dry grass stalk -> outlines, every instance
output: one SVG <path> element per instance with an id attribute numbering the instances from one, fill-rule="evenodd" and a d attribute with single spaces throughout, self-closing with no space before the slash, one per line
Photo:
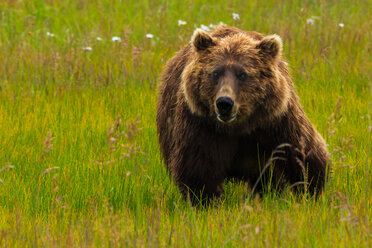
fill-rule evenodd
<path id="1" fill-rule="evenodd" d="M 43 153 L 40 158 L 41 161 L 43 161 L 46 156 L 53 148 L 53 143 L 52 143 L 55 138 L 55 137 L 52 136 L 52 134 L 51 130 L 49 130 L 46 138 L 45 139 L 44 144 Z"/>
<path id="2" fill-rule="evenodd" d="M 339 192 L 334 192 L 335 195 L 338 200 L 341 201 L 341 205 L 336 206 L 336 208 L 338 208 L 347 212 L 347 217 L 341 219 L 342 222 L 347 222 L 351 223 L 354 227 L 356 226 L 360 226 L 365 233 L 369 236 L 371 235 L 371 234 L 368 229 L 368 226 L 364 225 L 362 221 L 361 222 L 361 217 L 356 214 L 353 207 L 349 202 L 348 198 L 341 193 Z"/>
<path id="3" fill-rule="evenodd" d="M 330 116 L 328 119 L 326 126 L 326 130 L 328 139 L 331 139 L 335 134 L 342 120 L 342 116 L 341 112 L 340 114 L 342 97 L 340 96 L 336 104 L 335 110 Z"/>
<path id="4" fill-rule="evenodd" d="M 355 167 L 345 163 L 346 157 L 347 159 L 346 153 L 352 150 L 354 147 L 353 142 L 354 144 L 354 138 L 351 134 L 348 138 L 338 138 L 338 145 L 333 145 L 330 149 L 332 156 L 337 158 L 338 164 L 339 165 L 334 167 L 337 169 L 348 168 L 353 170 L 356 168 Z M 327 136 L 329 141 L 335 134 L 342 120 L 341 107 L 341 103 L 342 97 L 340 96 L 336 104 L 335 110 L 334 113 L 332 113 L 328 119 L 326 127 Z"/>
<path id="5" fill-rule="evenodd" d="M 0 172 L 2 172 L 6 170 L 10 170 L 14 168 L 14 166 L 9 164 L 8 162 L 7 165 L 4 167 L 0 169 Z M 4 184 L 4 182 L 0 177 L 0 183 L 3 184 Z"/>
<path id="6" fill-rule="evenodd" d="M 143 128 L 138 127 L 140 123 L 139 119 L 140 115 L 137 115 L 136 119 L 132 122 L 129 122 L 129 121 L 126 123 L 127 131 L 124 135 L 126 139 L 130 142 L 133 142 L 136 136 L 142 129 Z"/>
<path id="7" fill-rule="evenodd" d="M 43 171 L 42 176 L 46 175 L 47 174 L 56 169 L 59 169 L 59 167 L 50 167 L 52 168 L 48 168 Z"/>
<path id="8" fill-rule="evenodd" d="M 255 190 L 262 178 L 262 177 L 266 171 L 269 167 L 274 166 L 274 162 L 277 160 L 285 160 L 285 158 L 281 157 L 280 154 L 285 154 L 285 150 L 283 150 L 287 147 L 291 147 L 291 145 L 287 143 L 283 143 L 283 144 L 277 146 L 272 152 L 269 159 L 266 163 L 264 167 L 261 172 L 259 177 L 252 188 L 251 192 L 251 196 L 252 196 Z"/>
<path id="9" fill-rule="evenodd" d="M 9 162 L 6 166 L 0 169 L 0 172 L 10 169 L 14 169 L 14 166 L 9 164 Z"/>
<path id="10" fill-rule="evenodd" d="M 114 152 L 118 147 L 116 144 L 117 140 L 123 135 L 124 135 L 124 132 L 120 132 L 119 129 L 121 125 L 121 118 L 120 114 L 117 118 L 115 123 L 111 124 L 108 130 L 107 134 L 107 138 L 109 146 L 111 152 Z"/>
<path id="11" fill-rule="evenodd" d="M 346 139 L 344 138 L 339 138 L 339 145 L 335 145 L 334 149 L 332 150 L 332 154 L 337 157 L 338 157 L 338 165 L 339 163 L 338 169 L 344 168 L 348 168 L 354 170 L 355 170 L 355 167 L 352 166 L 347 164 L 344 164 L 344 160 L 348 157 L 345 154 L 353 149 L 354 147 L 353 142 L 354 144 L 354 140 L 353 136 L 348 136 L 350 137 Z"/>
<path id="12" fill-rule="evenodd" d="M 139 114 L 133 122 L 127 121 L 126 126 L 127 131 L 120 131 L 122 124 L 121 116 L 119 115 L 114 123 L 111 124 L 107 132 L 107 142 L 109 146 L 109 152 L 104 153 L 104 156 L 107 156 L 111 159 L 107 160 L 105 159 L 95 160 L 92 161 L 100 166 L 106 167 L 109 165 L 114 163 L 119 160 L 131 158 L 134 154 L 146 154 L 141 151 L 141 146 L 135 146 L 134 142 L 137 135 L 143 128 L 138 127 L 140 123 L 139 118 Z M 113 160 L 113 157 L 117 157 L 118 152 L 121 154 L 119 158 Z"/>
<path id="13" fill-rule="evenodd" d="M 125 150 L 125 152 L 123 152 L 121 157 L 119 158 L 122 159 L 127 158 L 131 158 L 132 155 L 136 154 L 140 154 L 145 155 L 145 153 L 140 150 L 142 148 L 139 146 L 134 146 L 133 144 L 129 146 L 127 145 L 122 144 L 122 146 Z"/>
<path id="14" fill-rule="evenodd" d="M 60 195 L 60 196 L 57 195 L 59 191 L 59 186 L 60 184 L 58 180 L 58 174 L 55 174 L 53 177 L 53 191 L 55 195 L 54 208 L 55 210 L 60 209 L 65 209 L 66 207 L 64 201 L 63 203 L 63 199 L 64 197 Z"/>
<path id="15" fill-rule="evenodd" d="M 52 141 L 53 141 L 55 137 L 52 137 L 52 134 L 50 130 L 49 130 L 46 138 L 44 142 L 44 147 L 43 151 L 45 155 L 46 154 L 50 152 L 51 149 L 52 151 L 53 146 Z"/>
<path id="16" fill-rule="evenodd" d="M 293 187 L 302 184 L 304 185 L 304 195 L 306 195 L 308 190 L 308 187 L 307 187 L 309 183 L 308 178 L 308 173 L 307 169 L 306 162 L 307 157 L 311 154 L 312 150 L 309 150 L 307 153 L 305 150 L 305 145 L 306 143 L 304 137 L 301 137 L 299 145 L 300 145 L 300 148 L 297 148 L 296 146 L 295 150 L 301 155 L 301 159 L 298 157 L 296 157 L 296 160 L 300 167 L 302 172 L 304 181 L 302 182 L 298 182 L 290 186 Z"/>

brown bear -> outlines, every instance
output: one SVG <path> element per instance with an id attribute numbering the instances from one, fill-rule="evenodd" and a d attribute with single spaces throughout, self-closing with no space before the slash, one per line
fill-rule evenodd
<path id="1" fill-rule="evenodd" d="M 311 194 L 322 192 L 327 176 L 327 166 L 329 157 L 324 140 L 307 118 L 300 104 L 285 62 L 281 55 L 282 47 L 281 37 L 274 35 L 264 36 L 256 32 L 243 31 L 233 27 L 219 26 L 210 33 L 197 28 L 192 37 L 191 42 L 181 50 L 166 64 L 158 91 L 159 95 L 157 110 L 157 129 L 160 147 L 167 168 L 185 198 L 190 197 L 192 201 L 209 199 L 220 195 L 223 182 L 227 179 L 235 179 L 249 182 L 256 192 L 261 192 L 266 189 L 282 189 L 286 184 L 296 188 L 307 189 Z M 267 170 L 267 163 L 272 164 Z"/>

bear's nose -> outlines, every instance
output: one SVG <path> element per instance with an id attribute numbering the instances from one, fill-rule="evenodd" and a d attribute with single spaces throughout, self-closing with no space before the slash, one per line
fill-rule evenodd
<path id="1" fill-rule="evenodd" d="M 220 115 L 225 116 L 230 115 L 232 109 L 234 105 L 234 101 L 229 97 L 221 97 L 216 100 L 216 105 Z"/>

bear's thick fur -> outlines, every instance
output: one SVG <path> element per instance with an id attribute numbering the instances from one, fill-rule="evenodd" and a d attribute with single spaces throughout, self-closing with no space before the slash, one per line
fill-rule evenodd
<path id="1" fill-rule="evenodd" d="M 299 102 L 290 76 L 281 54 L 282 46 L 280 37 L 276 35 L 264 36 L 258 33 L 244 31 L 231 27 L 219 26 L 210 33 L 197 29 L 194 33 L 190 43 L 181 50 L 166 64 L 159 89 L 159 98 L 157 108 L 157 129 L 161 151 L 168 170 L 184 196 L 203 200 L 220 195 L 223 181 L 232 178 L 249 182 L 255 190 L 261 192 L 265 184 L 279 190 L 286 184 L 299 186 L 306 184 L 310 193 L 318 193 L 322 191 L 327 177 L 327 166 L 329 158 L 325 142 L 307 118 Z M 276 158 L 269 170 L 266 165 L 270 158 Z M 288 144 L 279 149 L 275 149 L 282 144 Z M 270 157 L 275 150 L 275 155 Z"/>

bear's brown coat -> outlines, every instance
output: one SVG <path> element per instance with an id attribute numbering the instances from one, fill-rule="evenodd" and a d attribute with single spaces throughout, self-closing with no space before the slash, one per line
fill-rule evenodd
<path id="1" fill-rule="evenodd" d="M 205 199 L 220 195 L 223 180 L 233 178 L 246 181 L 253 185 L 259 181 L 257 190 L 262 191 L 262 186 L 270 181 L 273 187 L 281 188 L 286 183 L 292 185 L 304 181 L 304 168 L 309 182 L 308 188 L 311 193 L 322 191 L 327 177 L 327 166 L 329 157 L 324 140 L 307 118 L 299 102 L 291 79 L 281 54 L 282 45 L 279 37 L 275 35 L 265 37 L 255 32 L 247 32 L 231 27 L 220 26 L 210 33 L 196 29 L 190 43 L 169 60 L 162 75 L 162 81 L 159 87 L 159 98 L 157 108 L 157 129 L 160 147 L 166 166 L 185 198 L 190 195 L 192 200 L 199 198 Z M 230 123 L 224 123 L 217 118 L 218 110 L 215 103 L 219 96 L 229 96 L 235 103 L 232 112 L 237 115 Z M 279 154 L 281 159 L 274 161 L 273 170 L 268 170 L 260 177 L 262 169 L 275 148 L 287 142 L 292 147 L 285 147 L 285 154 Z M 222 68 L 222 73 L 218 74 L 215 68 Z M 307 155 L 305 161 L 300 150 Z M 301 167 L 299 160 L 305 167 Z"/>

